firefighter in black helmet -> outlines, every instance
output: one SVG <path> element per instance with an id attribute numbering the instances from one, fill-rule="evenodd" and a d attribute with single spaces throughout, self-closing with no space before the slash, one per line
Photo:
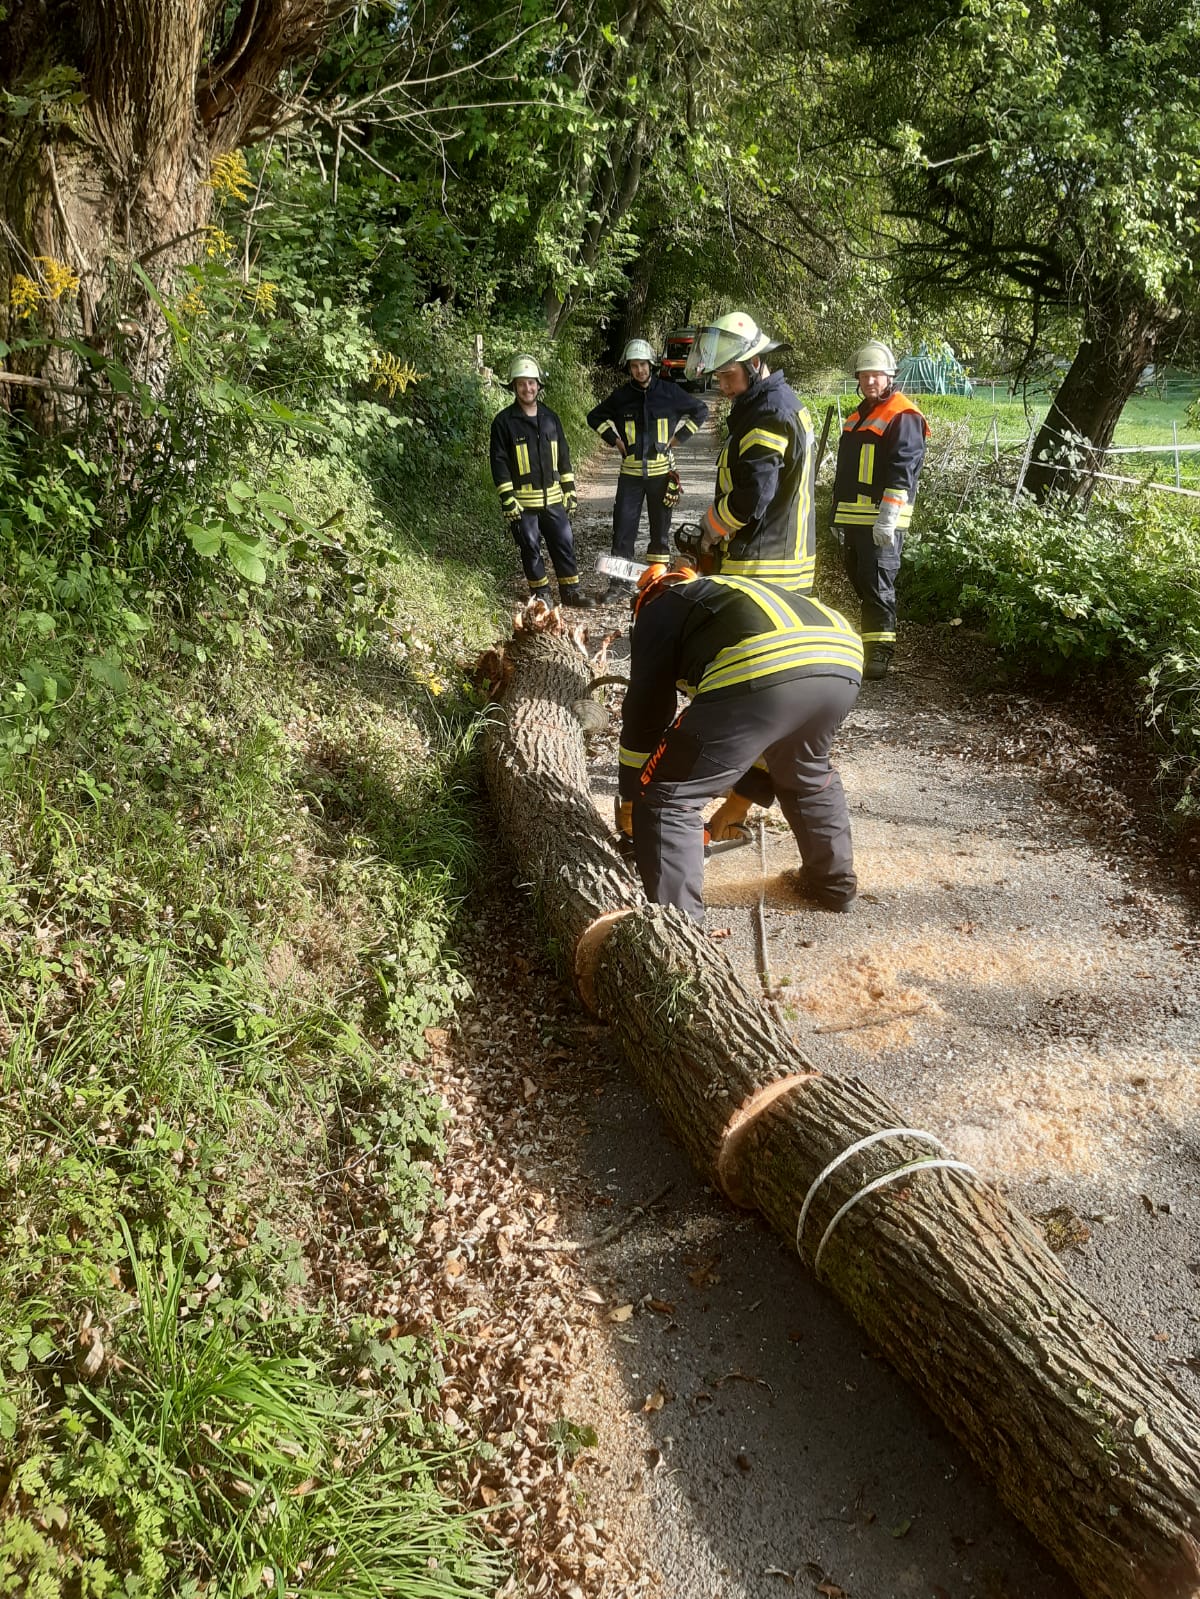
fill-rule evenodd
<path id="1" fill-rule="evenodd" d="M 571 607 L 591 608 L 595 602 L 581 593 L 570 519 L 577 501 L 569 447 L 558 416 L 539 400 L 544 378 L 536 359 L 520 354 L 510 364 L 506 383 L 516 398 L 494 418 L 491 429 L 490 464 L 503 511 L 517 545 L 532 598 L 552 603 L 541 545 L 544 538 L 557 579 L 561 604 Z"/>

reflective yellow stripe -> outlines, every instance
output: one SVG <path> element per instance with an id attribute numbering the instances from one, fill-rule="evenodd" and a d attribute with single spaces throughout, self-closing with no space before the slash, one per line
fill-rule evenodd
<path id="1" fill-rule="evenodd" d="M 734 533 L 748 525 L 745 521 L 737 519 L 729 509 L 729 495 L 725 494 L 718 502 L 715 508 L 715 513 L 724 527 Z"/>
<path id="2" fill-rule="evenodd" d="M 670 462 L 668 456 L 656 456 L 647 458 L 644 462 L 638 457 L 628 456 L 623 460 L 620 470 L 621 474 L 639 477 L 647 476 L 654 477 L 666 474 L 670 469 Z"/>
<path id="3" fill-rule="evenodd" d="M 531 475 L 529 450 L 526 442 L 518 442 L 515 449 L 518 473 L 523 476 Z"/>
<path id="4" fill-rule="evenodd" d="M 751 639 L 734 651 L 723 651 L 702 676 L 698 694 L 777 674 L 798 667 L 831 666 L 860 672 L 863 664 L 862 644 L 858 638 L 835 629 L 806 629 L 775 639 L 769 647 L 750 648 L 759 642 Z"/>
<path id="5" fill-rule="evenodd" d="M 698 425 L 693 418 L 688 417 L 683 419 L 678 425 L 676 429 L 677 434 L 681 431 L 689 433 L 694 433 L 698 431 Z"/>
<path id="6" fill-rule="evenodd" d="M 658 443 L 664 445 L 668 443 L 670 436 L 668 418 L 664 417 L 656 418 L 656 423 L 657 431 L 656 435 Z"/>
<path id="7" fill-rule="evenodd" d="M 859 477 L 860 481 L 869 485 L 873 482 L 875 447 L 873 443 L 862 444 L 860 451 L 860 458 Z"/>
<path id="8" fill-rule="evenodd" d="M 498 492 L 502 495 L 513 489 L 513 481 L 509 479 L 497 485 Z"/>
<path id="9" fill-rule="evenodd" d="M 864 643 L 874 643 L 885 642 L 894 643 L 896 639 L 896 630 L 882 630 L 875 632 L 864 632 L 861 636 Z"/>
<path id="10" fill-rule="evenodd" d="M 632 751 L 623 746 L 619 746 L 619 765 L 636 769 L 640 769 L 649 758 L 649 752 L 642 752 Z"/>
<path id="11" fill-rule="evenodd" d="M 810 587 L 815 573 L 815 556 L 806 555 L 793 559 L 762 560 L 758 559 L 734 560 L 727 556 L 723 558 L 720 576 L 756 578 L 790 590 Z"/>
<path id="12" fill-rule="evenodd" d="M 796 624 L 794 615 L 775 594 L 761 582 L 745 577 L 729 576 L 723 571 L 712 580 L 721 586 L 732 588 L 750 597 L 768 616 L 774 625 L 773 631 L 779 632 L 794 628 Z M 770 634 L 764 633 L 756 636 L 766 638 Z"/>
<path id="13" fill-rule="evenodd" d="M 562 503 L 563 495 L 561 487 L 556 484 L 546 491 L 530 487 L 518 487 L 515 492 L 516 499 L 526 509 L 538 509 L 548 506 Z"/>
<path id="14" fill-rule="evenodd" d="M 743 436 L 739 443 L 738 452 L 740 456 L 756 444 L 760 445 L 781 455 L 786 455 L 788 436 L 771 432 L 762 428 L 754 428 Z"/>
<path id="15" fill-rule="evenodd" d="M 872 527 L 879 512 L 879 506 L 865 497 L 861 497 L 856 501 L 844 501 L 837 504 L 834 517 L 835 524 L 847 527 Z M 896 526 L 901 529 L 906 529 L 911 525 L 914 509 L 913 504 L 904 504 L 900 508 Z"/>
<path id="16" fill-rule="evenodd" d="M 636 422 L 633 420 L 626 420 L 625 425 L 625 429 L 626 441 L 631 445 L 636 442 Z"/>
<path id="17" fill-rule="evenodd" d="M 558 439 L 551 439 L 551 452 L 552 468 L 557 474 L 558 466 Z"/>

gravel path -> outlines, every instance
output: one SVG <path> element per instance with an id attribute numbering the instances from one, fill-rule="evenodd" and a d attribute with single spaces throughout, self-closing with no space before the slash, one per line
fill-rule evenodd
<path id="1" fill-rule="evenodd" d="M 1061 804 L 1047 775 L 996 752 L 1022 743 L 1010 713 L 964 690 L 965 666 L 942 642 L 902 628 L 897 673 L 865 688 L 837 751 L 854 823 L 861 898 L 851 916 L 829 916 L 792 899 L 780 874 L 797 861 L 789 833 L 769 817 L 765 880 L 754 848 L 714 858 L 705 876 L 710 926 L 748 979 L 758 981 L 755 906 L 762 891 L 775 996 L 802 1046 L 824 1070 L 862 1078 L 1000 1186 L 1039 1224 L 1079 1281 L 1194 1400 L 1200 1398 L 1200 1018 L 1195 917 L 1103 807 L 1089 815 Z M 597 1443 L 576 1461 L 580 1516 L 599 1553 L 577 1569 L 580 1594 L 660 1593 L 673 1599 L 756 1599 L 808 1592 L 834 1599 L 1070 1599 L 1074 1593 L 944 1431 L 763 1224 L 735 1212 L 700 1183 L 600 1029 L 579 1025 L 506 878 L 481 898 L 479 1007 L 491 1052 L 464 1036 L 459 1070 L 483 1078 L 511 1178 L 541 1186 L 564 1234 L 586 1248 L 571 1255 L 572 1353 L 548 1406 L 596 1429 Z M 544 1014 L 547 1004 L 571 1035 L 567 1049 L 536 1045 L 537 1061 L 497 1073 L 496 1018 Z M 607 458 L 588 478 L 575 528 L 584 572 L 607 547 L 616 462 Z M 702 510 L 711 478 L 711 437 L 683 451 L 687 517 Z M 619 689 L 593 766 L 596 805 L 611 818 Z M 628 626 L 625 605 L 596 613 L 594 639 Z M 515 1147 L 502 1110 L 511 1079 L 512 1117 L 526 1130 Z M 608 669 L 620 671 L 625 639 L 611 640 Z"/>

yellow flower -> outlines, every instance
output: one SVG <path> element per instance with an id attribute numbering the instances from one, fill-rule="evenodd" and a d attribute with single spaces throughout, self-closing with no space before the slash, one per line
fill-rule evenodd
<path id="1" fill-rule="evenodd" d="M 178 312 L 185 317 L 199 317 L 205 315 L 206 307 L 203 298 L 198 288 L 194 284 L 187 291 L 180 300 L 178 304 Z"/>
<path id="2" fill-rule="evenodd" d="M 59 300 L 65 293 L 73 293 L 79 288 L 80 278 L 70 267 L 50 256 L 39 256 L 35 259 L 40 268 L 45 287 L 45 298 L 55 301 Z"/>
<path id="3" fill-rule="evenodd" d="M 371 365 L 371 373 L 376 389 L 386 389 L 389 397 L 394 397 L 397 392 L 404 393 L 409 386 L 431 375 L 417 372 L 408 362 L 402 363 L 395 355 L 385 352 L 376 352 Z"/>
<path id="4" fill-rule="evenodd" d="M 206 258 L 215 259 L 230 256 L 235 248 L 235 241 L 229 233 L 218 225 L 209 225 L 204 230 Z"/>
<path id="5" fill-rule="evenodd" d="M 42 291 L 38 284 L 26 275 L 18 273 L 12 277 L 10 284 L 10 305 L 16 317 L 21 320 L 30 317 L 42 299 Z"/>
<path id="6" fill-rule="evenodd" d="M 230 199 L 245 200 L 253 188 L 253 179 L 240 149 L 217 157 L 213 160 L 206 184 L 218 194 Z"/>
<path id="7" fill-rule="evenodd" d="M 254 311 L 269 313 L 274 310 L 277 291 L 277 285 L 269 281 L 259 281 L 252 289 L 252 307 Z"/>

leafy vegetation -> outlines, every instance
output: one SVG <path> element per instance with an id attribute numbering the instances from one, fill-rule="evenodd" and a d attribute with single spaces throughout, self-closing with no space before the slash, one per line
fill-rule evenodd
<path id="1" fill-rule="evenodd" d="M 105 371 L 110 393 L 82 407 L 74 430 L 45 438 L 13 419 L 0 437 L 0 570 L 4 587 L 0 924 L 0 1201 L 10 1245 L 0 1268 L 0 1591 L 38 1596 L 287 1593 L 454 1596 L 494 1591 L 500 1567 L 453 1498 L 462 1445 L 436 1425 L 439 1344 L 426 1336 L 378 1344 L 367 1291 L 347 1296 L 339 1279 L 391 1277 L 436 1195 L 441 1110 L 420 1077 L 424 1038 L 470 991 L 453 953 L 453 919 L 477 863 L 472 705 L 460 679 L 462 654 L 489 638 L 512 561 L 482 464 L 488 423 L 503 394 L 475 364 L 473 331 L 450 312 L 408 305 L 384 326 L 344 275 L 338 299 L 295 267 L 302 244 L 281 237 L 246 281 L 233 269 L 222 240 L 162 305 L 168 379 L 159 387 L 35 308 L 21 339 L 64 343 Z M 575 425 L 591 394 L 567 352 L 557 353 L 557 400 Z M 243 203 L 230 198 L 218 232 L 226 236 Z M 517 326 L 500 337 L 499 354 L 526 338 Z"/>
<path id="2" fill-rule="evenodd" d="M 1191 508 L 1149 493 L 1135 499 L 1094 501 L 1089 510 L 1057 499 L 1041 507 L 1024 495 L 1014 507 L 1010 491 L 985 487 L 927 497 L 905 557 L 904 587 L 912 614 L 936 619 L 952 618 L 983 628 L 992 641 L 1027 665 L 1050 673 L 1108 670 L 1127 675 L 1139 684 L 1143 713 L 1164 743 L 1163 774 L 1180 810 L 1191 812 L 1196 806 L 1196 775 L 1200 749 L 1200 589 L 1195 580 L 1196 520 Z"/>

